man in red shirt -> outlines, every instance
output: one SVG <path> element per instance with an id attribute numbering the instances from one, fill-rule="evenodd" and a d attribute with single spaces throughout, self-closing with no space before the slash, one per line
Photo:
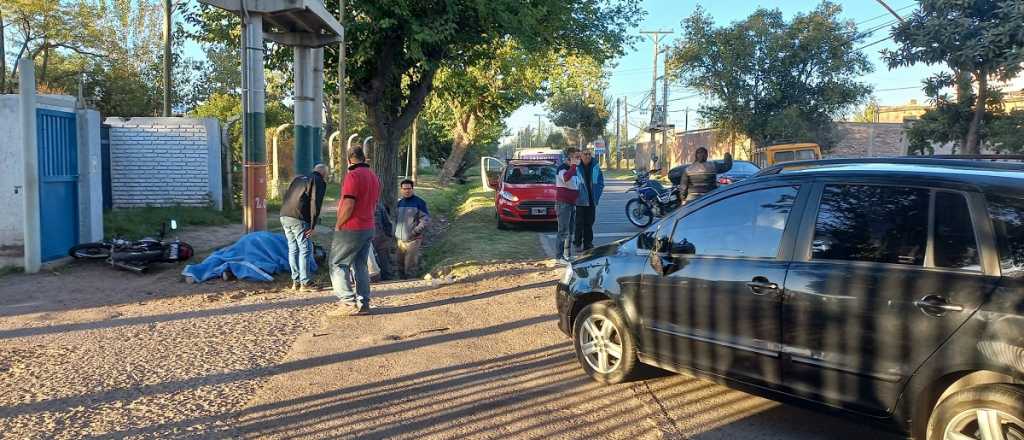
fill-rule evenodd
<path id="1" fill-rule="evenodd" d="M 366 157 L 362 147 L 353 147 L 348 154 L 349 170 L 344 180 L 338 207 L 337 222 L 332 244 L 330 267 L 331 280 L 334 292 L 341 300 L 342 306 L 329 314 L 335 316 L 364 315 L 370 313 L 370 282 L 367 264 L 369 251 L 375 227 L 374 215 L 380 195 L 380 180 L 366 163 Z"/>

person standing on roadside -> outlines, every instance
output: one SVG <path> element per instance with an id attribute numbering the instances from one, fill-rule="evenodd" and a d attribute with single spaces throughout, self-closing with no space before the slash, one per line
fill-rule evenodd
<path id="1" fill-rule="evenodd" d="M 573 147 L 568 147 L 566 151 L 566 161 L 559 166 L 556 176 L 556 209 L 557 221 L 558 252 L 557 261 L 564 263 L 568 261 L 570 254 L 570 247 L 573 240 L 573 224 L 575 220 L 575 207 L 578 196 L 578 188 L 577 167 L 579 163 L 579 151 Z"/>
<path id="2" fill-rule="evenodd" d="M 717 175 L 729 171 L 733 165 L 733 159 L 730 153 L 725 153 L 724 160 L 719 163 L 708 161 L 708 149 L 701 147 L 695 151 L 693 163 L 687 167 L 679 186 L 679 193 L 683 203 L 696 199 L 717 188 Z"/>
<path id="3" fill-rule="evenodd" d="M 391 259 L 391 241 L 394 237 L 393 228 L 390 218 L 390 212 L 382 201 L 379 201 L 374 215 L 375 221 L 375 230 L 372 245 L 374 249 L 376 262 L 380 270 L 380 280 L 385 281 L 393 279 Z"/>
<path id="4" fill-rule="evenodd" d="M 578 192 L 575 211 L 575 235 L 574 240 L 577 247 L 583 252 L 593 247 L 593 227 L 596 217 L 596 210 L 602 194 L 604 185 L 603 175 L 597 162 L 593 158 L 592 150 L 586 149 L 581 152 L 580 163 L 577 168 L 577 173 L 579 177 Z"/>
<path id="5" fill-rule="evenodd" d="M 325 176 L 329 173 L 326 165 L 319 163 L 314 166 L 310 174 L 296 176 L 290 184 L 283 198 L 280 213 L 280 220 L 287 242 L 289 263 L 292 281 L 291 290 L 311 291 L 320 289 L 312 281 L 308 263 L 312 257 L 312 245 L 311 238 L 317 224 L 321 211 L 326 189 Z"/>
<path id="6" fill-rule="evenodd" d="M 413 180 L 406 179 L 400 183 L 401 198 L 398 202 L 395 225 L 395 236 L 397 240 L 397 261 L 399 277 L 406 278 L 414 277 L 418 273 L 419 257 L 424 233 L 429 224 L 430 218 L 426 202 L 414 194 L 414 184 Z"/>
<path id="7" fill-rule="evenodd" d="M 349 170 L 344 180 L 339 202 L 337 221 L 333 239 L 330 259 L 331 279 L 333 290 L 340 300 L 342 304 L 328 315 L 335 316 L 365 315 L 370 313 L 370 282 L 367 264 L 369 251 L 375 228 L 374 215 L 380 196 L 380 180 L 366 163 L 366 157 L 362 147 L 354 147 L 348 151 Z"/>

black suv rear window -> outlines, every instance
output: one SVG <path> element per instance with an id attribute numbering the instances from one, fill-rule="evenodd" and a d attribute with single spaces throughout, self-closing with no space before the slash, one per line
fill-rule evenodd
<path id="1" fill-rule="evenodd" d="M 937 267 L 981 271 L 978 249 L 969 209 L 966 200 L 962 194 L 940 191 L 935 196 L 934 264 Z"/>
<path id="2" fill-rule="evenodd" d="M 1010 272 L 1024 270 L 1024 199 L 989 195 L 988 199 L 989 213 L 991 217 L 997 238 L 1001 267 L 1004 272 Z"/>
<path id="3" fill-rule="evenodd" d="M 861 185 L 827 185 L 824 190 L 818 214 L 812 246 L 812 258 L 817 259 L 844 260 L 914 265 L 923 265 L 927 241 L 929 204 L 930 192 L 925 189 Z"/>

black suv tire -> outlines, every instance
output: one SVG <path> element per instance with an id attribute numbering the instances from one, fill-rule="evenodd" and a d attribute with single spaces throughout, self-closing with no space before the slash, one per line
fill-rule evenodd
<path id="1" fill-rule="evenodd" d="M 927 440 L 943 439 L 947 429 L 953 429 L 960 432 L 969 431 L 967 435 L 982 439 L 976 417 L 973 423 L 970 418 L 978 415 L 971 415 L 970 411 L 985 409 L 997 411 L 1016 419 L 1015 421 L 1007 420 L 1003 430 L 1005 439 L 1024 439 L 1024 388 L 1019 386 L 1004 384 L 992 384 L 972 387 L 955 392 L 941 401 L 931 415 L 927 432 Z M 967 425 L 962 429 L 958 429 L 956 425 Z"/>
<path id="2" fill-rule="evenodd" d="M 635 340 L 629 331 L 622 314 L 612 301 L 605 300 L 593 303 L 583 308 L 575 319 L 573 326 L 573 341 L 578 360 L 586 373 L 595 380 L 607 384 L 615 384 L 625 382 L 631 379 L 637 371 L 637 361 Z M 585 354 L 583 348 L 584 343 L 599 350 L 595 353 Z M 602 354 L 605 356 L 607 368 L 603 371 L 599 369 L 601 364 L 599 359 Z M 613 360 L 616 345 L 620 355 L 617 360 Z M 595 332 L 601 335 L 597 338 L 593 337 Z"/>

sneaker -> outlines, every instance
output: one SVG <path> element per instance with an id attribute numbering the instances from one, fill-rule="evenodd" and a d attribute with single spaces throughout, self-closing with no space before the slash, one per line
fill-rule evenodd
<path id="1" fill-rule="evenodd" d="M 293 281 L 290 288 L 291 291 L 299 291 L 300 287 L 300 283 L 296 281 Z"/>
<path id="2" fill-rule="evenodd" d="M 352 308 L 355 310 L 348 316 L 364 316 L 369 315 L 372 313 L 370 308 L 368 307 L 364 307 L 366 308 Z"/>
<path id="3" fill-rule="evenodd" d="M 326 316 L 331 317 L 345 317 L 350 316 L 355 313 L 359 311 L 359 310 L 355 305 L 347 303 L 339 303 L 336 307 L 329 311 L 325 313 Z"/>
<path id="4" fill-rule="evenodd" d="M 556 263 L 560 265 L 568 265 L 569 263 L 568 259 L 564 257 L 559 257 L 556 259 Z"/>
<path id="5" fill-rule="evenodd" d="M 301 285 L 298 290 L 301 292 L 316 292 L 321 290 L 321 287 L 317 284 L 313 282 L 310 283 Z"/>

